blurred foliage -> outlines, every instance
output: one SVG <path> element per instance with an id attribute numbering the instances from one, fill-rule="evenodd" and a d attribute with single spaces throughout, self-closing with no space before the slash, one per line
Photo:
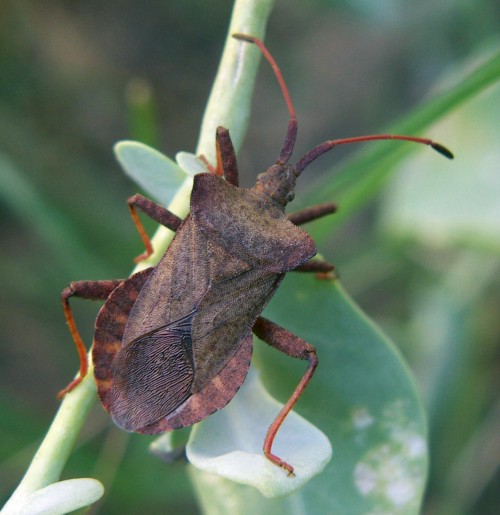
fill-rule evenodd
<path id="1" fill-rule="evenodd" d="M 1 351 L 0 495 L 4 501 L 20 478 L 57 407 L 55 394 L 78 365 L 57 299 L 69 280 L 126 277 L 141 246 L 124 201 L 136 189 L 119 170 L 110 148 L 117 140 L 133 138 L 156 146 L 167 155 L 194 148 L 205 103 L 221 51 L 231 7 L 229 2 L 176 1 L 147 3 L 49 0 L 43 3 L 7 0 L 0 4 L 0 122 L 2 262 Z M 433 455 L 426 513 L 494 514 L 499 511 L 498 476 L 498 357 L 499 324 L 498 245 L 479 245 L 474 237 L 437 244 L 411 228 L 412 221 L 396 231 L 386 219 L 403 194 L 394 183 L 386 195 L 366 205 L 321 246 L 321 252 L 337 264 L 345 288 L 400 346 L 418 376 L 429 408 Z M 279 0 L 268 28 L 267 41 L 281 66 L 297 108 L 300 126 L 298 154 L 327 138 L 377 132 L 419 103 L 443 71 L 460 68 L 469 56 L 486 47 L 500 28 L 500 7 L 494 0 L 433 2 L 394 0 L 374 3 L 360 0 L 299 2 Z M 90 475 L 112 486 L 98 509 L 103 513 L 164 513 L 167 509 L 184 513 L 198 512 L 182 463 L 166 466 L 147 453 L 150 437 L 127 435 L 112 427 L 99 406 L 95 408 L 66 471 L 67 477 Z M 283 138 L 287 115 L 273 76 L 264 68 L 256 90 L 251 127 L 239 159 L 243 185 L 251 185 L 257 173 L 274 160 Z M 461 119 L 432 133 L 459 154 L 472 152 L 457 135 L 467 132 L 466 141 L 473 141 L 483 120 L 489 137 L 499 131 L 494 109 L 485 107 L 479 120 Z M 471 176 L 498 170 L 498 152 L 493 139 L 469 167 Z M 76 311 L 85 340 L 90 342 L 96 306 L 80 302 Z M 328 166 L 323 159 L 304 174 L 301 187 Z M 445 198 L 448 194 L 444 178 L 433 189 Z M 457 213 L 475 208 L 464 201 Z M 342 157 L 354 149 L 339 149 L 335 155 Z M 417 173 L 409 168 L 404 177 Z"/>

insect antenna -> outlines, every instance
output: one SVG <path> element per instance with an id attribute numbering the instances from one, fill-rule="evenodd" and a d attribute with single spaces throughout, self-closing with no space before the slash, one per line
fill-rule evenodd
<path id="1" fill-rule="evenodd" d="M 232 35 L 234 38 L 255 44 L 259 49 L 271 66 L 278 81 L 288 110 L 290 116 L 285 141 L 276 164 L 284 164 L 288 162 L 293 152 L 296 140 L 297 132 L 297 120 L 295 112 L 288 89 L 282 75 L 281 71 L 276 62 L 261 40 L 252 36 L 236 33 Z"/>
<path id="2" fill-rule="evenodd" d="M 453 159 L 453 153 L 442 145 L 429 139 L 402 135 L 382 134 L 369 135 L 346 138 L 326 141 L 318 145 L 306 153 L 297 163 L 295 167 L 297 176 L 313 161 L 336 146 L 344 144 L 359 143 L 359 142 L 385 140 L 399 140 L 428 145 L 436 151 L 449 159 Z"/>
<path id="3" fill-rule="evenodd" d="M 399 140 L 428 145 L 436 151 L 449 159 L 453 159 L 453 153 L 442 145 L 429 139 L 402 135 L 382 134 L 376 134 L 332 140 L 328 140 L 318 145 L 305 154 L 297 163 L 294 168 L 297 176 L 313 161 L 336 146 L 340 145 L 370 141 L 385 140 Z M 297 132 L 297 121 L 295 112 L 288 89 L 281 73 L 281 71 L 274 59 L 261 40 L 249 35 L 236 33 L 232 35 L 234 38 L 255 44 L 260 50 L 273 69 L 280 86 L 290 117 L 284 144 L 278 160 L 276 164 L 284 164 L 288 162 L 293 152 L 296 140 Z"/>

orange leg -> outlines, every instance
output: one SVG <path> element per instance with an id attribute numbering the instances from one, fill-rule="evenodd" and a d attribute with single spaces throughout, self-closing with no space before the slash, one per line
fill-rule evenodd
<path id="1" fill-rule="evenodd" d="M 201 154 L 196 157 L 204 163 L 209 172 L 216 175 L 221 176 L 223 175 L 222 168 L 218 168 L 219 164 L 219 162 L 218 161 L 217 166 L 213 166 L 208 160 L 205 155 Z M 217 158 L 219 158 L 219 155 L 217 155 Z"/>
<path id="2" fill-rule="evenodd" d="M 300 397 L 313 375 L 317 366 L 318 362 L 316 351 L 310 344 L 287 330 L 268 320 L 262 317 L 259 317 L 253 327 L 253 332 L 261 339 L 270 345 L 292 357 L 307 360 L 309 363 L 307 370 L 292 394 L 269 428 L 264 443 L 263 450 L 266 457 L 275 464 L 285 469 L 289 475 L 294 475 L 294 471 L 293 467 L 274 454 L 272 452 L 272 445 L 278 431 L 284 420 Z"/>
<path id="3" fill-rule="evenodd" d="M 60 399 L 67 393 L 75 388 L 83 379 L 86 375 L 88 370 L 87 350 L 85 345 L 77 328 L 69 303 L 69 298 L 75 296 L 86 299 L 95 300 L 104 300 L 108 298 L 111 293 L 123 280 L 103 280 L 101 281 L 77 281 L 70 283 L 70 285 L 62 291 L 61 298 L 64 314 L 76 347 L 78 353 L 80 364 L 80 368 L 79 375 L 57 394 Z"/>
<path id="4" fill-rule="evenodd" d="M 136 209 L 140 209 L 144 213 L 154 220 L 175 232 L 183 221 L 174 214 L 161 206 L 139 194 L 136 194 L 127 200 L 132 219 L 145 246 L 145 252 L 135 258 L 134 261 L 138 262 L 148 258 L 153 252 L 152 244 L 137 213 Z"/>

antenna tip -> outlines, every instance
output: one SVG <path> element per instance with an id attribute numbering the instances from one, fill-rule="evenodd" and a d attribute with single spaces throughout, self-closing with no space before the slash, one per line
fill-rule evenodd
<path id="1" fill-rule="evenodd" d="M 453 159 L 454 157 L 453 153 L 441 144 L 433 142 L 430 146 L 436 151 L 438 152 L 449 159 Z"/>

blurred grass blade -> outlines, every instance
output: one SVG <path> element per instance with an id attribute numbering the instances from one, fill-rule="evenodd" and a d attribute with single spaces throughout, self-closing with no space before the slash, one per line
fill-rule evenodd
<path id="1" fill-rule="evenodd" d="M 498 144 L 498 122 L 500 118 L 500 82 L 449 115 L 434 127 L 435 131 L 448 137 L 458 148 L 457 158 L 451 166 L 440 162 L 427 153 L 420 153 L 406 160 L 400 173 L 389 182 L 381 204 L 381 226 L 391 237 L 406 238 L 434 248 L 464 247 L 485 250 L 498 254 L 500 250 L 500 148 Z"/>
<path id="2" fill-rule="evenodd" d="M 340 225 L 358 209 L 377 193 L 398 164 L 412 151 L 430 152 L 429 149 L 409 144 L 397 144 L 393 142 L 380 142 L 369 145 L 343 166 L 329 173 L 314 183 L 309 192 L 300 200 L 307 205 L 336 199 L 341 207 L 334 220 L 327 225 L 320 223 L 322 230 L 314 233 L 319 237 L 324 236 L 326 231 L 330 232 Z M 439 94 L 423 106 L 419 106 L 400 123 L 382 132 L 417 135 L 432 124 L 500 79 L 500 53 L 497 53 L 444 93 Z M 440 159 L 444 166 L 450 165 L 446 160 Z M 432 158 L 439 160 L 439 156 L 433 154 Z"/>
<path id="3" fill-rule="evenodd" d="M 127 83 L 126 94 L 130 132 L 131 138 L 151 147 L 155 148 L 159 148 L 159 134 L 157 118 L 157 107 L 154 101 L 153 93 L 151 85 L 146 79 L 136 78 Z"/>
<path id="4" fill-rule="evenodd" d="M 7 157 L 0 154 L 0 198 L 21 220 L 35 232 L 48 244 L 48 248 L 57 249 L 59 267 L 66 268 L 69 273 L 74 273 L 75 256 L 79 256 L 84 261 L 94 264 L 96 270 L 105 268 L 96 262 L 96 257 L 88 252 L 87 247 L 79 237 L 79 232 L 62 212 L 58 211 L 53 205 L 49 204 L 27 179 L 21 171 Z"/>

